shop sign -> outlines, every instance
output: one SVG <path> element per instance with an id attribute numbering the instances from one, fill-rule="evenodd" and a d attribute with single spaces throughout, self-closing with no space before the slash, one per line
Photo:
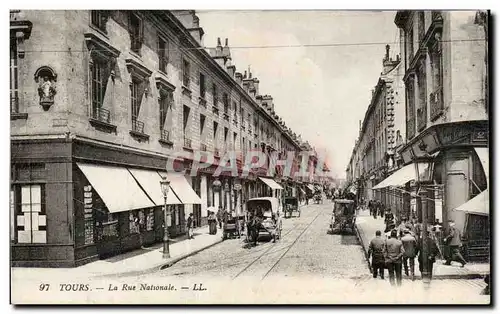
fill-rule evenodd
<path id="1" fill-rule="evenodd" d="M 87 218 L 93 218 L 93 205 L 92 190 L 92 186 L 90 185 L 86 185 L 88 186 L 84 186 L 84 217 Z"/>
<path id="2" fill-rule="evenodd" d="M 458 143 L 464 143 L 464 142 L 468 143 L 469 141 L 468 137 L 469 137 L 471 133 L 470 129 L 466 128 L 467 127 L 454 126 L 451 126 L 447 127 L 441 128 L 440 132 L 440 139 L 441 145 L 448 145 Z"/>

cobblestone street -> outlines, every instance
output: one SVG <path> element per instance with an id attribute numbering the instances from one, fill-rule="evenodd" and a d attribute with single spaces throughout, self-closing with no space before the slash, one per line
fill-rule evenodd
<path id="1" fill-rule="evenodd" d="M 311 205 L 303 207 L 301 217 L 297 217 L 296 212 L 292 218 L 283 219 L 282 239 L 274 243 L 263 238 L 255 248 L 247 245 L 244 238 L 227 240 L 222 243 L 184 260 L 153 276 L 201 277 L 216 278 L 230 278 L 235 279 L 251 277 L 256 280 L 266 279 L 267 280 L 277 276 L 285 277 L 294 276 L 326 276 L 334 278 L 346 278 L 363 276 L 369 272 L 361 247 L 354 235 L 328 235 L 327 231 L 331 216 L 333 203 L 327 202 L 321 205 Z"/>

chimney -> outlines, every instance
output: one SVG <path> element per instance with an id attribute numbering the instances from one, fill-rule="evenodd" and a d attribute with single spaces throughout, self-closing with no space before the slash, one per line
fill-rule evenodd
<path id="1" fill-rule="evenodd" d="M 214 60 L 224 69 L 225 69 L 226 58 L 224 57 L 222 52 L 223 50 L 221 43 L 220 37 L 218 37 L 217 40 L 217 45 L 215 49 L 215 54 L 213 57 Z"/>
<path id="2" fill-rule="evenodd" d="M 255 94 L 258 95 L 259 95 L 259 85 L 260 81 L 256 78 L 254 78 L 254 82 Z"/>
<path id="3" fill-rule="evenodd" d="M 229 65 L 227 67 L 227 71 L 229 75 L 233 78 L 235 77 L 235 73 L 236 69 L 235 65 L 233 65 L 229 62 L 228 61 Z"/>
<path id="4" fill-rule="evenodd" d="M 390 49 L 390 45 L 387 44 L 385 48 L 386 48 L 386 52 L 384 61 L 389 61 L 389 55 Z"/>
<path id="5" fill-rule="evenodd" d="M 235 72 L 235 78 L 237 83 L 241 85 L 242 83 L 242 74 L 239 72 Z"/>
<path id="6" fill-rule="evenodd" d="M 398 57 L 396 60 L 392 60 L 389 55 L 390 49 L 390 45 L 386 45 L 386 52 L 385 56 L 383 60 L 383 70 L 381 74 L 383 75 L 389 72 L 397 66 L 400 61 Z"/>
<path id="7" fill-rule="evenodd" d="M 228 45 L 228 38 L 226 38 L 225 41 L 225 45 L 222 49 L 222 54 L 225 58 L 230 59 L 231 59 L 230 49 Z"/>

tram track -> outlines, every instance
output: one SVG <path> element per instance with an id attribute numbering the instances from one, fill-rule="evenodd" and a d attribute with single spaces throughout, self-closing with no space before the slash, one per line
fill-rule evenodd
<path id="1" fill-rule="evenodd" d="M 276 251 L 277 253 L 281 250 L 286 249 L 286 250 L 271 267 L 265 274 L 261 279 L 262 280 L 277 266 L 282 259 L 298 241 L 300 238 L 310 227 L 314 222 L 322 213 L 320 210 L 308 225 L 305 227 L 294 241 L 290 244 Z M 266 250 L 240 271 L 234 276 L 233 275 L 232 281 L 239 277 L 244 273 L 252 266 L 257 262 L 264 257 L 268 255 L 268 253 L 276 246 L 272 245 Z M 280 241 L 293 231 L 297 230 L 292 228 L 281 237 Z"/>

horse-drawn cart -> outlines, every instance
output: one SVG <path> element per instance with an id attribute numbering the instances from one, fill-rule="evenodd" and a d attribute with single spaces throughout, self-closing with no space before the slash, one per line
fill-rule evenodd
<path id="1" fill-rule="evenodd" d="M 229 215 L 224 219 L 223 226 L 223 239 L 227 239 L 231 237 L 236 237 L 240 238 L 244 231 L 245 227 L 244 220 L 244 216 L 233 216 Z"/>
<path id="2" fill-rule="evenodd" d="M 293 216 L 293 211 L 298 212 L 298 217 L 300 217 L 301 212 L 299 204 L 299 201 L 297 197 L 285 197 L 284 200 L 284 215 L 286 219 L 288 214 L 289 218 Z"/>
<path id="3" fill-rule="evenodd" d="M 330 226 L 329 233 L 343 233 L 347 231 L 352 234 L 355 233 L 354 229 L 356 218 L 356 214 L 355 203 L 353 200 L 339 199 L 334 199 L 334 207 L 332 216 L 332 220 Z"/>
<path id="4" fill-rule="evenodd" d="M 271 237 L 275 243 L 275 240 L 281 238 L 282 224 L 279 200 L 277 198 L 269 197 L 264 197 L 260 198 L 255 198 L 248 200 L 246 204 L 247 212 L 249 216 L 247 222 L 247 241 L 256 244 L 259 238 L 264 237 Z"/>

